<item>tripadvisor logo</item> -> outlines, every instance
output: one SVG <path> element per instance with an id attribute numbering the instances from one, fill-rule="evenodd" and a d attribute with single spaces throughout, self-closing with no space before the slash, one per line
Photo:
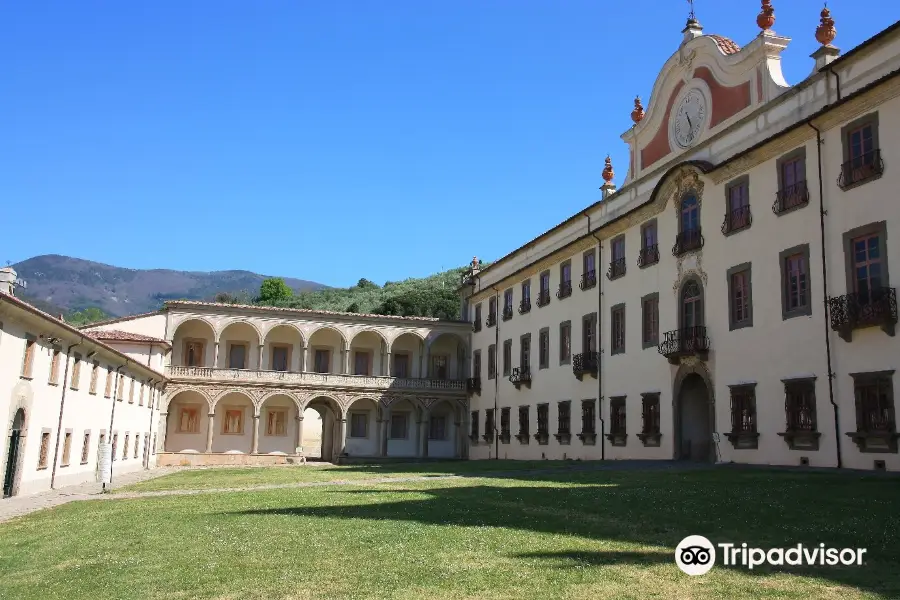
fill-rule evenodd
<path id="1" fill-rule="evenodd" d="M 689 535 L 681 541 L 675 549 L 675 565 L 689 575 L 704 575 L 715 566 L 717 554 L 723 566 L 730 567 L 742 567 L 752 570 L 761 565 L 779 566 L 788 565 L 795 566 L 799 565 L 833 567 L 838 565 L 851 566 L 862 566 L 866 548 L 830 548 L 822 544 L 815 546 L 805 546 L 801 544 L 787 548 L 772 548 L 766 549 L 749 547 L 746 543 L 736 544 L 723 542 L 715 545 L 702 535 Z"/>
<path id="2" fill-rule="evenodd" d="M 867 550 L 863 548 L 830 548 L 821 543 L 817 546 L 805 546 L 801 544 L 786 548 L 772 548 L 765 550 L 761 548 L 749 547 L 747 543 L 719 543 L 715 545 L 705 537 L 693 534 L 683 539 L 675 549 L 675 563 L 685 573 L 692 576 L 703 575 L 710 571 L 717 561 L 717 552 L 723 566 L 742 567 L 751 570 L 760 565 L 780 566 L 787 565 L 796 566 L 801 565 L 812 566 L 863 565 L 863 557 Z"/>

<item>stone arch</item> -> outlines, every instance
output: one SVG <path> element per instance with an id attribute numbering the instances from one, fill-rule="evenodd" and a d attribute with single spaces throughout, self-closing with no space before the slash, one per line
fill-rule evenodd
<path id="1" fill-rule="evenodd" d="M 310 331 L 306 339 L 307 343 L 311 343 L 313 337 L 317 332 L 325 330 L 331 330 L 338 334 L 342 341 L 345 348 L 349 347 L 349 341 L 345 330 L 335 325 L 329 324 L 322 324 Z"/>
<path id="2" fill-rule="evenodd" d="M 297 410 L 302 413 L 304 407 L 300 398 L 295 394 L 287 390 L 273 390 L 260 396 L 257 406 L 257 411 L 259 411 L 267 400 L 274 396 L 287 396 L 292 400 Z"/>
<path id="3" fill-rule="evenodd" d="M 234 325 L 243 324 L 252 328 L 255 332 L 257 336 L 257 346 L 263 343 L 264 337 L 260 329 L 254 321 L 242 318 L 234 318 L 222 322 L 218 330 L 216 340 L 218 341 L 225 330 Z"/>
<path id="4" fill-rule="evenodd" d="M 428 377 L 440 379 L 461 379 L 465 377 L 465 370 L 468 363 L 468 340 L 462 335 L 453 331 L 435 331 L 430 333 L 425 342 L 425 350 L 428 361 L 424 368 Z M 440 372 L 441 366 L 434 364 L 434 357 L 443 350 L 442 354 L 450 352 L 444 373 Z M 439 342 L 449 339 L 456 339 L 455 348 L 445 347 L 441 350 Z"/>
<path id="5" fill-rule="evenodd" d="M 215 367 L 215 348 L 219 338 L 219 333 L 215 325 L 204 317 L 200 316 L 186 315 L 175 324 L 169 339 L 172 346 L 172 355 L 171 360 L 173 365 Z M 197 354 L 192 354 L 193 361 L 186 355 L 196 350 L 199 345 L 203 347 Z"/>
<path id="6" fill-rule="evenodd" d="M 258 403 L 252 393 L 240 388 L 229 388 L 227 389 L 221 390 L 212 397 L 211 408 L 211 412 L 214 412 L 222 398 L 230 394 L 237 394 L 245 396 L 255 408 L 258 408 Z"/>
<path id="7" fill-rule="evenodd" d="M 209 328 L 210 333 L 212 333 L 213 341 L 218 341 L 218 330 L 216 326 L 206 318 L 202 316 L 192 315 L 185 315 L 173 322 L 173 332 L 171 336 L 172 341 L 176 336 L 179 328 L 192 321 L 200 322 Z"/>
<path id="8" fill-rule="evenodd" d="M 356 337 L 362 334 L 367 333 L 372 333 L 379 337 L 384 344 L 385 348 L 389 348 L 389 342 L 387 336 L 383 332 L 376 328 L 372 327 L 366 327 L 350 332 L 349 344 L 352 344 Z"/>
<path id="9" fill-rule="evenodd" d="M 304 439 L 302 445 L 304 449 L 304 454 L 320 458 L 325 461 L 333 461 L 339 455 L 342 445 L 340 438 L 340 423 L 345 417 L 344 405 L 340 399 L 326 393 L 310 393 L 306 399 L 304 406 L 304 421 L 306 421 L 306 411 L 311 409 L 318 413 L 321 420 L 321 436 L 317 448 L 312 448 L 309 442 L 308 427 L 304 424 Z"/>
<path id="10" fill-rule="evenodd" d="M 280 327 L 285 327 L 294 330 L 300 337 L 302 346 L 305 347 L 308 343 L 308 337 L 299 326 L 292 322 L 286 321 L 282 321 L 280 322 L 273 322 L 263 329 L 261 339 L 265 341 L 272 331 Z"/>
<path id="11" fill-rule="evenodd" d="M 710 162 L 699 160 L 687 160 L 679 163 L 671 167 L 661 176 L 652 192 L 648 203 L 654 203 L 659 197 L 666 201 L 671 197 L 679 199 L 690 189 L 694 189 L 701 198 L 705 185 L 700 176 L 708 174 L 714 169 L 714 165 Z"/>
<path id="12" fill-rule="evenodd" d="M 715 412 L 715 390 L 711 375 L 705 364 L 701 361 L 694 359 L 684 360 L 676 372 L 673 382 L 672 404 L 673 408 L 673 459 L 692 458 L 710 461 L 714 461 L 717 455 L 716 417 Z M 692 448 L 686 451 L 692 456 L 685 456 L 685 426 L 691 426 L 695 423 L 684 423 L 684 411 L 686 384 L 690 385 L 693 381 L 701 381 L 704 388 L 705 400 L 707 404 L 705 418 L 708 420 L 705 433 L 708 434 L 708 449 L 700 452 L 700 457 Z M 694 413 L 698 416 L 703 416 L 698 408 Z"/>
<path id="13" fill-rule="evenodd" d="M 212 412 L 213 404 L 213 400 L 207 392 L 207 391 L 201 388 L 192 386 L 177 386 L 175 387 L 167 388 L 164 394 L 160 409 L 160 412 L 164 413 L 168 412 L 169 406 L 178 394 L 187 391 L 197 392 L 207 403 L 208 413 Z"/>
<path id="14" fill-rule="evenodd" d="M 34 399 L 33 391 L 28 381 L 21 381 L 13 387 L 11 400 L 3 433 L 3 444 L 0 450 L 0 479 L 3 483 L 3 495 L 15 496 L 18 491 L 23 471 L 25 450 Z M 13 429 L 19 430 L 12 481 L 6 482 L 7 464 L 11 457 L 10 453 Z"/>
<path id="15" fill-rule="evenodd" d="M 160 413 L 160 430 L 165 433 L 162 441 L 164 451 L 169 452 L 200 453 L 206 452 L 209 427 L 209 416 L 213 411 L 210 398 L 208 392 L 204 389 L 191 386 L 177 386 L 167 390 Z M 183 411 L 179 408 L 191 408 L 199 403 L 197 410 Z M 182 395 L 189 395 L 182 404 Z"/>

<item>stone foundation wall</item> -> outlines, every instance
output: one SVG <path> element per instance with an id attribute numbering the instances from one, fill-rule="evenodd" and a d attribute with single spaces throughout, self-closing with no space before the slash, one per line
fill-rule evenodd
<path id="1" fill-rule="evenodd" d="M 296 464 L 299 460 L 297 456 L 279 455 L 225 454 L 182 453 L 158 453 L 158 466 L 217 466 L 224 465 L 247 466 L 263 466 L 289 464 Z"/>

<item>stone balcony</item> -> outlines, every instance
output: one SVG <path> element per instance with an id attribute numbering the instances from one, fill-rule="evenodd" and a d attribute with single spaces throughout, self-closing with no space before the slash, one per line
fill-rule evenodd
<path id="1" fill-rule="evenodd" d="M 195 381 L 231 383 L 295 385 L 299 387 L 356 389 L 361 390 L 422 390 L 438 392 L 458 392 L 464 395 L 466 391 L 466 380 L 433 379 L 423 378 L 399 378 L 395 377 L 303 372 L 255 370 L 202 367 L 175 366 L 167 366 L 166 375 L 173 381 Z"/>

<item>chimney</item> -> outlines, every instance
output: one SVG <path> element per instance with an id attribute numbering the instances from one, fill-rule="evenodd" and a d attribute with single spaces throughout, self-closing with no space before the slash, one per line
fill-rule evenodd
<path id="1" fill-rule="evenodd" d="M 14 295 L 15 283 L 17 279 L 17 272 L 10 266 L 0 268 L 0 292 L 10 295 Z"/>

